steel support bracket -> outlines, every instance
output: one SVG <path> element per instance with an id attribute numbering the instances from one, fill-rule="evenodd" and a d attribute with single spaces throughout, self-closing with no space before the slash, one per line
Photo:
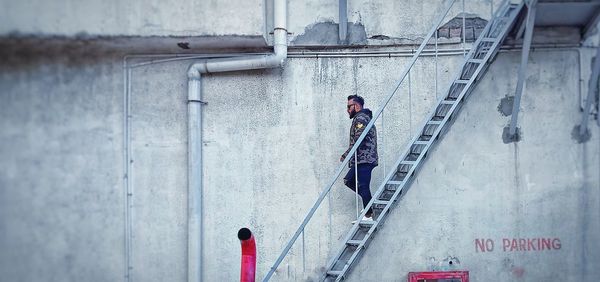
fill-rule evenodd
<path id="1" fill-rule="evenodd" d="M 591 106 L 597 102 L 598 86 L 599 77 L 600 73 L 600 47 L 598 47 L 595 58 L 589 85 L 588 90 L 588 94 L 586 100 L 585 106 L 583 111 L 581 123 L 578 128 L 579 132 L 579 140 L 586 141 L 589 139 L 590 134 L 588 128 L 588 124 L 591 112 Z"/>
<path id="2" fill-rule="evenodd" d="M 533 0 L 528 3 L 528 7 L 523 45 L 520 68 L 519 69 L 517 85 L 515 93 L 511 119 L 508 132 L 509 138 L 511 142 L 516 142 L 520 140 L 520 137 L 517 130 L 517 123 L 520 106 L 520 102 L 526 79 L 526 72 L 529 55 L 532 39 L 535 20 L 537 0 Z"/>

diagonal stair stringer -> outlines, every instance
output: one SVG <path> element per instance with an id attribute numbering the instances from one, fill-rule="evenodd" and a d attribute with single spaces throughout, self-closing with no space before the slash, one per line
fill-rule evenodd
<path id="1" fill-rule="evenodd" d="M 482 77 L 496 55 L 502 43 L 524 7 L 524 3 L 516 4 L 505 2 L 503 6 L 488 23 L 478 39 L 474 43 L 456 77 L 446 93 L 438 102 L 435 108 L 421 126 L 422 130 L 411 141 L 394 165 L 359 218 L 363 217 L 367 210 L 372 207 L 374 211 L 374 221 L 360 221 L 354 224 L 343 240 L 343 244 L 329 262 L 320 281 L 340 281 L 349 275 L 353 265 L 358 261 L 372 240 L 377 231 L 383 224 L 390 210 L 400 198 L 402 192 L 408 189 L 416 173 L 424 162 L 429 151 L 450 127 L 466 99 L 475 87 L 478 80 Z"/>

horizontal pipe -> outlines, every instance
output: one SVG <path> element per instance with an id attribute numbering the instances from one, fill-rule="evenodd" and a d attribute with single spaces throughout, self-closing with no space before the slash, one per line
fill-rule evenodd
<path id="1" fill-rule="evenodd" d="M 133 68 L 148 65 L 159 63 L 163 63 L 175 61 L 194 59 L 214 59 L 227 58 L 248 56 L 257 55 L 268 55 L 269 53 L 228 53 L 223 54 L 190 54 L 171 56 L 159 56 L 158 58 L 167 58 L 165 59 L 155 59 L 143 62 L 129 65 Z M 146 58 L 145 56 L 140 58 Z M 153 58 L 152 56 L 148 58 Z"/>
<path id="2" fill-rule="evenodd" d="M 287 51 L 287 58 L 357 58 L 380 57 L 411 57 L 414 53 L 413 49 L 389 51 Z M 231 53 L 227 54 L 187 54 L 183 55 L 179 54 L 158 54 L 136 55 L 128 55 L 128 58 L 167 58 L 147 61 L 135 64 L 130 64 L 128 68 L 135 68 L 150 65 L 170 62 L 211 58 L 225 58 L 240 57 L 258 55 L 267 55 L 273 53 Z M 578 44 L 541 44 L 532 46 L 531 51 L 544 51 L 571 50 L 579 48 L 587 48 Z M 438 56 L 454 56 L 463 55 L 462 48 L 454 48 L 452 49 L 442 49 L 438 51 Z M 504 52 L 521 51 L 521 45 L 512 45 L 501 47 L 500 52 Z M 426 57 L 431 56 L 435 56 L 435 50 L 423 50 L 421 57 Z"/>
<path id="3" fill-rule="evenodd" d="M 379 57 L 384 58 L 389 57 L 387 58 L 398 57 L 411 57 L 414 55 L 411 53 L 387 53 L 383 54 L 315 54 L 293 55 L 289 55 L 288 58 L 368 58 Z M 456 52 L 438 53 L 437 56 L 450 56 L 463 55 L 462 50 L 461 52 Z M 420 57 L 430 57 L 435 56 L 435 54 L 421 54 Z"/>
<path id="4" fill-rule="evenodd" d="M 195 63 L 190 66 L 188 70 L 188 79 L 200 79 L 201 74 L 206 73 L 222 72 L 248 70 L 270 68 L 281 66 L 283 65 L 287 56 L 287 30 L 278 27 L 275 31 L 274 53 L 267 55 L 255 55 L 249 56 L 207 60 Z"/>

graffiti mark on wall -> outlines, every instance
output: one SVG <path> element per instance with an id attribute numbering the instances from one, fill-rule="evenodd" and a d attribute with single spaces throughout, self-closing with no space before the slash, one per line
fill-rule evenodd
<path id="1" fill-rule="evenodd" d="M 502 238 L 501 240 L 497 241 L 487 238 L 482 238 L 480 239 L 475 239 L 475 246 L 476 252 L 492 252 L 496 251 L 511 252 L 525 252 L 548 251 L 557 250 L 561 249 L 561 243 L 560 238 Z"/>

